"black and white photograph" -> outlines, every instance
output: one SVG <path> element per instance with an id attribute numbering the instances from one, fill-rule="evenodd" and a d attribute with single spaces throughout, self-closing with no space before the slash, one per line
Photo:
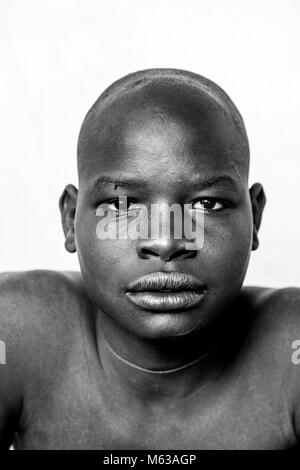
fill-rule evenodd
<path id="1" fill-rule="evenodd" d="M 98 465 L 122 465 L 127 468 L 157 464 L 200 464 L 199 451 L 300 450 L 300 145 L 299 141 L 300 71 L 300 4 L 299 0 L 54 0 L 0 0 L 0 120 L 1 138 L 0 175 L 1 227 L 0 234 L 0 449 L 13 457 L 21 450 L 96 451 Z"/>

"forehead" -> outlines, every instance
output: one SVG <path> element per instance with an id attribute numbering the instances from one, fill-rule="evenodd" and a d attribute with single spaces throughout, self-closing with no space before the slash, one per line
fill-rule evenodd
<path id="1" fill-rule="evenodd" d="M 97 173 L 122 172 L 137 175 L 158 177 L 172 173 L 174 177 L 196 173 L 210 173 L 223 172 L 234 167 L 242 174 L 247 168 L 247 161 L 243 140 L 229 111 L 216 100 L 197 90 L 169 84 L 161 85 L 146 87 L 141 91 L 133 91 L 106 105 L 91 117 L 90 122 L 86 123 L 85 147 L 82 158 L 80 177 L 89 179 Z"/>

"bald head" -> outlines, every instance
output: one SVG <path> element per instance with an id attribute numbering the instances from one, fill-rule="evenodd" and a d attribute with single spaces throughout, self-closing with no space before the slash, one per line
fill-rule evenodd
<path id="1" fill-rule="evenodd" d="M 249 147 L 247 135 L 243 120 L 238 110 L 226 93 L 214 83 L 204 77 L 190 72 L 174 69 L 151 69 L 127 75 L 114 83 L 104 91 L 86 115 L 80 131 L 78 146 L 78 167 L 79 177 L 88 167 L 90 160 L 100 159 L 103 153 L 120 153 L 120 146 L 129 145 L 133 140 L 138 141 L 138 133 L 145 135 L 151 127 L 152 146 L 154 130 L 163 129 L 169 133 L 170 139 L 178 139 L 189 140 L 189 146 L 197 146 L 198 151 L 206 151 L 208 147 L 212 153 L 219 157 L 226 154 L 233 160 L 241 172 L 248 175 L 249 159 Z"/>

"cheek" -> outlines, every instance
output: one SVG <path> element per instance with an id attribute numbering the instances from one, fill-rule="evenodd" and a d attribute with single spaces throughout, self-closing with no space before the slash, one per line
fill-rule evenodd
<path id="1" fill-rule="evenodd" d="M 251 217 L 241 215 L 233 220 L 226 223 L 207 223 L 205 227 L 205 234 L 204 245 L 202 254 L 206 261 L 207 270 L 212 278 L 217 279 L 222 279 L 222 282 L 235 282 L 240 283 L 244 278 L 248 264 L 251 251 L 252 241 L 252 230 Z"/>
<path id="2" fill-rule="evenodd" d="M 76 243 L 77 251 L 82 273 L 91 282 L 103 286 L 109 285 L 111 291 L 117 285 L 122 284 L 128 275 L 128 271 L 132 265 L 135 249 L 132 243 L 128 240 L 100 240 L 97 235 L 96 230 L 97 219 L 93 215 L 77 220 L 76 227 Z"/>

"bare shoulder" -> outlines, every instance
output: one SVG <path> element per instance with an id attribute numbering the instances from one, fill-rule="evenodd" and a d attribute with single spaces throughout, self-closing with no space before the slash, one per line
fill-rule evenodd
<path id="1" fill-rule="evenodd" d="M 84 294 L 80 274 L 75 272 L 62 272 L 42 270 L 20 272 L 8 272 L 0 274 L 0 340 L 6 344 L 6 356 L 22 364 L 22 358 L 34 355 L 35 350 L 40 347 L 46 339 L 56 334 L 62 334 L 67 325 L 69 329 L 76 323 L 76 311 Z"/>
<path id="2" fill-rule="evenodd" d="M 39 311 L 38 317 L 42 319 L 44 313 L 52 312 L 54 314 L 62 309 L 64 301 L 70 303 L 78 298 L 83 291 L 80 273 L 74 272 L 66 272 L 42 270 L 33 270 L 35 271 L 12 272 L 5 272 L 0 274 L 0 318 L 9 321 L 21 321 L 23 317 L 27 321 Z"/>
<path id="3" fill-rule="evenodd" d="M 252 287 L 244 287 L 242 295 L 249 300 L 260 320 L 265 323 L 266 327 L 271 327 L 275 330 L 278 328 L 286 333 L 290 330 L 295 333 L 300 326 L 300 288 L 296 287 L 276 288 Z"/>
<path id="4" fill-rule="evenodd" d="M 265 338 L 268 337 L 268 343 L 272 349 L 272 354 L 274 358 L 276 353 L 278 359 L 281 353 L 284 358 L 289 357 L 292 349 L 292 344 L 295 340 L 300 339 L 300 288 L 296 287 L 276 288 L 252 287 L 244 287 L 241 296 L 245 305 L 247 305 L 247 309 L 249 322 L 252 325 L 251 330 L 253 334 L 257 339 L 257 348 L 260 343 L 259 338 L 265 339 L 261 343 L 264 349 L 266 344 Z"/>
<path id="5" fill-rule="evenodd" d="M 53 288 L 56 289 L 70 287 L 73 285 L 80 284 L 81 280 L 81 276 L 80 272 L 70 271 L 64 271 L 44 270 L 40 270 L 5 272 L 0 273 L 0 289 L 2 294 L 8 293 L 14 291 L 14 293 L 25 294 L 32 294 L 36 297 L 47 293 L 51 293 Z"/>
<path id="6" fill-rule="evenodd" d="M 292 417 L 292 421 L 295 425 L 295 430 L 300 442 L 300 288 L 294 287 L 275 289 L 251 287 L 243 288 L 243 294 L 251 305 L 250 316 L 254 326 L 251 330 L 254 348 L 258 358 L 257 369 L 262 367 L 269 378 L 270 383 L 274 389 L 280 390 L 282 402 Z"/>
<path id="7" fill-rule="evenodd" d="M 59 348 L 68 348 L 68 342 L 77 324 L 76 315 L 84 294 L 80 273 L 71 273 L 40 270 L 24 272 L 7 272 L 0 274 L 0 419 L 0 448 L 7 448 L 11 443 L 13 431 L 24 415 L 24 403 L 28 402 L 28 396 L 32 397 L 32 390 L 39 389 L 40 378 L 44 377 L 47 369 L 51 374 L 51 366 L 57 359 Z"/>

